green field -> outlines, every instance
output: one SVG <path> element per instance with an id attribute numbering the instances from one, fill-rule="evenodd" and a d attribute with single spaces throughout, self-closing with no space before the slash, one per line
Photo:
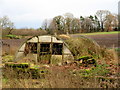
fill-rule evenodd
<path id="1" fill-rule="evenodd" d="M 105 34 L 116 34 L 120 33 L 120 31 L 112 31 L 110 32 L 100 32 L 88 33 L 80 33 L 75 35 L 92 35 Z"/>

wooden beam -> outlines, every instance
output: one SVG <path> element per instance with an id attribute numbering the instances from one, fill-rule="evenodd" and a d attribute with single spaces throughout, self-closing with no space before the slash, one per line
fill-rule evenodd
<path id="1" fill-rule="evenodd" d="M 37 35 L 38 40 L 37 45 L 37 58 L 36 63 L 40 62 L 40 46 L 39 37 Z"/>
<path id="2" fill-rule="evenodd" d="M 62 45 L 62 65 L 64 61 L 64 42 Z"/>
<path id="3" fill-rule="evenodd" d="M 50 48 L 50 64 L 52 64 L 52 60 L 51 59 L 52 55 L 52 51 L 53 43 L 53 39 L 51 35 L 51 37 Z"/>

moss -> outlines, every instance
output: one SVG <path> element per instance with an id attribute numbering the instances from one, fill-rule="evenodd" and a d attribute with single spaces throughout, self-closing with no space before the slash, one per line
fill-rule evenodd
<path id="1" fill-rule="evenodd" d="M 78 58 L 79 60 L 82 59 L 86 60 L 92 58 L 91 56 L 82 56 Z"/>
<path id="2" fill-rule="evenodd" d="M 75 62 L 79 64 L 81 66 L 89 66 L 89 64 L 94 64 L 92 65 L 96 66 L 96 61 L 93 57 L 89 56 L 82 56 L 78 58 Z"/>
<path id="3" fill-rule="evenodd" d="M 27 63 L 15 64 L 17 63 L 5 63 L 5 67 L 10 67 L 14 69 L 17 68 L 24 68 L 22 69 L 27 68 L 30 66 L 28 63 Z"/>
<path id="4" fill-rule="evenodd" d="M 40 69 L 38 65 L 33 65 L 35 66 L 30 67 L 30 64 L 26 63 L 19 63 L 21 64 L 15 63 L 7 63 L 5 64 L 5 68 L 6 70 L 10 69 L 11 71 L 11 69 L 15 72 L 17 76 L 15 77 L 19 77 L 17 78 L 21 77 L 21 74 L 23 78 L 30 78 L 30 77 L 34 79 L 43 77 L 45 73 L 46 75 L 47 71 L 48 70 Z"/>
<path id="5" fill-rule="evenodd" d="M 2 63 L 8 62 L 12 62 L 14 57 L 15 56 L 9 55 L 5 55 L 7 56 L 3 56 L 2 59 Z"/>

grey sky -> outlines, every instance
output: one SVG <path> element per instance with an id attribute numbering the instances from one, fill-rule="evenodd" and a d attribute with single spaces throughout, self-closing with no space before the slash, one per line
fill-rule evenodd
<path id="1" fill-rule="evenodd" d="M 22 28 L 26 27 L 31 28 L 31 27 L 35 28 L 39 28 L 41 25 L 44 19 L 49 19 L 53 18 L 53 17 L 58 15 L 62 15 L 68 12 L 72 13 L 75 17 L 86 16 L 93 15 L 95 14 L 97 10 L 108 10 L 112 12 L 113 13 L 118 13 L 118 1 L 120 0 L 0 0 L 0 17 L 7 15 L 10 19 L 12 21 L 15 23 L 15 27 L 18 28 Z"/>

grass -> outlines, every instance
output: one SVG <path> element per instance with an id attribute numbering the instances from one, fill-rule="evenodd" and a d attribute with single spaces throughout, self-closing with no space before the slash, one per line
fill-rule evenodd
<path id="1" fill-rule="evenodd" d="M 101 34 L 99 35 L 104 34 L 116 34 L 120 33 L 120 31 L 112 31 L 110 32 L 100 32 L 88 33 L 84 33 L 74 34 L 77 35 L 98 35 Z"/>
<path id="2" fill-rule="evenodd" d="M 38 79 L 30 79 L 32 78 L 26 79 L 17 79 L 15 72 L 11 71 L 11 73 L 6 75 L 8 76 L 7 77 L 3 77 L 3 88 L 117 88 L 119 87 L 116 79 L 114 78 L 106 78 L 105 76 L 101 76 L 95 77 L 94 73 L 95 74 L 101 75 L 107 75 L 105 74 L 109 72 L 103 68 L 107 66 L 99 66 L 96 68 L 94 68 L 90 70 L 85 69 L 82 71 L 81 69 L 81 72 L 77 73 L 71 72 L 73 73 L 69 72 L 72 70 L 68 69 L 63 70 L 59 68 L 64 68 L 62 67 L 57 67 L 59 66 L 54 67 L 54 66 L 50 68 L 49 74 L 46 74 L 44 78 L 45 79 L 36 78 Z M 26 78 L 28 76 L 24 74 Z M 75 71 L 75 69 L 74 69 L 71 71 Z M 8 73 L 8 69 L 7 72 L 5 73 Z M 92 76 L 90 75 L 91 73 L 92 75 Z M 101 72 L 99 71 L 102 70 Z M 81 74 L 83 75 L 80 75 Z"/>
<path id="3" fill-rule="evenodd" d="M 110 73 L 108 69 L 105 69 L 110 66 L 106 64 L 105 64 L 101 65 L 97 65 L 97 67 L 96 68 L 86 69 L 80 70 L 79 74 L 80 72 L 80 76 L 81 75 L 85 77 L 88 76 L 86 77 L 93 76 L 105 76 Z"/>
<path id="4" fill-rule="evenodd" d="M 21 36 L 19 36 L 10 34 L 5 36 L 11 39 L 19 39 L 23 37 Z"/>
<path id="5" fill-rule="evenodd" d="M 120 52 L 120 48 L 115 48 L 116 51 Z"/>

